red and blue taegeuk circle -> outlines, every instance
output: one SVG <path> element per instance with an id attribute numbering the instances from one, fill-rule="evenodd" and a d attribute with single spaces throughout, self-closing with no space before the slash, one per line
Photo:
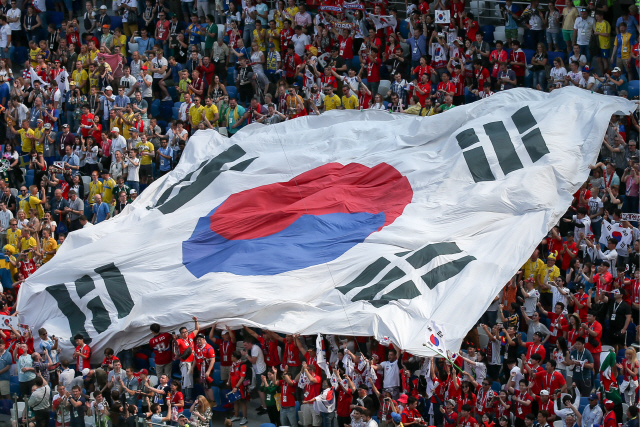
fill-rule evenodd
<path id="1" fill-rule="evenodd" d="M 375 232 L 394 222 L 412 200 L 413 191 L 407 178 L 390 165 L 383 163 L 370 167 L 355 163 L 346 164 L 329 163 L 303 173 L 288 181 L 264 185 L 233 194 L 208 214 L 200 218 L 191 236 L 183 243 L 182 262 L 191 273 L 198 278 L 210 272 L 225 272 L 241 275 L 272 275 L 305 268 L 334 260 Z"/>

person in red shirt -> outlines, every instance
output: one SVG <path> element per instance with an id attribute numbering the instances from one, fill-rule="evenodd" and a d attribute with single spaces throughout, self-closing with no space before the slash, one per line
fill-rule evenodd
<path id="1" fill-rule="evenodd" d="M 451 58 L 447 67 L 451 75 L 451 82 L 454 86 L 454 94 L 453 99 L 456 106 L 460 105 L 464 105 L 465 95 L 465 82 L 464 73 L 462 67 L 460 63 L 453 65 Z"/>
<path id="2" fill-rule="evenodd" d="M 206 83 L 207 88 L 212 84 L 213 78 L 215 74 L 215 67 L 211 60 L 208 56 L 201 59 L 197 69 L 202 75 Z M 177 62 L 172 56 L 173 59 L 170 59 L 169 63 L 171 67 L 176 66 Z"/>
<path id="3" fill-rule="evenodd" d="M 304 357 L 307 365 L 315 367 L 316 372 L 320 372 L 319 367 L 317 361 L 317 355 L 315 347 L 310 347 L 307 349 L 302 345 L 299 334 L 294 334 L 294 341 L 300 352 Z"/>
<path id="4" fill-rule="evenodd" d="M 176 407 L 178 411 L 178 415 L 182 413 L 184 409 L 184 394 L 182 393 L 182 389 L 179 381 L 173 380 L 170 384 L 171 395 L 170 399 L 172 407 Z"/>
<path id="5" fill-rule="evenodd" d="M 491 77 L 489 72 L 483 65 L 483 61 L 480 59 L 475 59 L 473 64 L 474 84 L 474 88 L 479 91 L 482 91 L 484 86 L 484 82 L 490 82 Z"/>
<path id="6" fill-rule="evenodd" d="M 576 293 L 571 296 L 570 305 L 574 306 L 575 311 L 578 315 L 582 323 L 587 321 L 587 314 L 591 304 L 589 296 L 584 291 L 584 284 L 578 283 L 576 286 Z"/>
<path id="7" fill-rule="evenodd" d="M 334 368 L 333 372 L 336 376 L 339 382 L 336 388 L 338 395 L 338 399 L 336 405 L 336 413 L 339 425 L 350 424 L 351 420 L 350 416 L 351 412 L 351 405 L 353 401 L 353 397 L 356 392 L 356 387 L 348 376 L 341 377 L 341 372 Z M 281 424 L 284 425 L 284 421 L 281 415 Z M 284 394 L 280 393 L 284 396 Z"/>
<path id="8" fill-rule="evenodd" d="M 524 80 L 526 64 L 526 57 L 524 52 L 520 47 L 520 42 L 516 39 L 511 41 L 512 49 L 510 54 L 509 63 L 512 69 L 516 75 L 518 86 L 524 86 Z"/>
<path id="9" fill-rule="evenodd" d="M 444 427 L 453 427 L 457 426 L 458 414 L 452 410 L 456 407 L 456 402 L 452 399 L 450 399 L 445 402 L 445 407 L 440 407 L 440 410 L 443 415 L 444 419 Z M 461 410 L 461 405 L 460 408 Z"/>
<path id="10" fill-rule="evenodd" d="M 534 397 L 538 405 L 539 414 L 542 412 L 546 412 L 545 416 L 545 420 L 551 424 L 556 418 L 555 411 L 555 404 L 554 400 L 550 398 L 551 394 L 548 390 L 542 389 L 537 397 L 534 393 Z M 540 425 L 543 426 L 547 423 Z"/>
<path id="11" fill-rule="evenodd" d="M 218 345 L 218 350 L 220 354 L 221 373 L 221 379 L 225 381 L 229 379 L 232 363 L 232 355 L 236 348 L 236 336 L 234 331 L 227 329 L 221 332 L 221 339 L 215 336 L 216 324 L 214 324 L 211 329 L 209 336 L 210 339 L 213 343 Z"/>
<path id="12" fill-rule="evenodd" d="M 330 67 L 325 67 L 323 71 L 323 76 L 322 74 L 321 79 L 322 87 L 329 85 L 333 86 L 335 90 L 336 89 L 338 88 L 338 85 L 336 77 L 332 74 L 332 68 Z"/>
<path id="13" fill-rule="evenodd" d="M 110 348 L 106 348 L 104 351 L 105 356 L 101 364 L 101 368 L 102 366 L 107 372 L 113 369 L 113 363 L 116 361 L 120 361 L 119 358 L 114 355 L 114 351 Z"/>
<path id="14" fill-rule="evenodd" d="M 532 342 L 523 343 L 520 336 L 518 334 L 517 340 L 519 345 L 527 348 L 526 355 L 526 360 L 531 359 L 532 354 L 537 354 L 541 356 L 541 360 L 544 360 L 546 355 L 546 350 L 543 343 L 544 335 L 540 332 L 535 332 L 532 338 Z"/>
<path id="15" fill-rule="evenodd" d="M 320 394 L 322 385 L 321 382 L 321 377 L 316 372 L 316 368 L 313 364 L 308 366 L 306 362 L 302 362 L 302 370 L 296 379 L 298 383 L 302 382 L 304 386 L 303 398 L 304 402 L 309 402 L 313 400 Z M 301 407 L 302 415 L 302 425 L 310 427 L 320 425 L 320 415 L 315 412 L 313 408 L 313 403 L 302 403 Z"/>
<path id="16" fill-rule="evenodd" d="M 215 401 L 213 395 L 213 391 L 211 388 L 211 384 L 213 381 L 210 375 L 215 365 L 215 352 L 212 346 L 207 343 L 204 335 L 200 333 L 196 335 L 196 340 L 194 350 L 194 356 L 195 362 L 191 367 L 191 374 L 196 366 L 200 373 L 201 384 L 202 384 L 205 390 L 205 394 L 209 401 Z"/>
<path id="17" fill-rule="evenodd" d="M 359 107 L 362 109 L 369 109 L 372 103 L 372 94 L 366 86 L 365 84 L 360 81 L 360 84 L 358 94 Z M 359 81 L 361 79 L 358 77 Z"/>
<path id="18" fill-rule="evenodd" d="M 496 43 L 496 50 L 492 51 L 489 58 L 492 65 L 492 69 L 491 76 L 495 79 L 497 78 L 501 63 L 502 64 L 506 64 L 508 61 L 508 56 L 507 52 L 503 48 L 503 43 L 499 39 Z"/>
<path id="19" fill-rule="evenodd" d="M 353 59 L 354 55 L 353 50 L 353 39 L 352 32 L 348 29 L 342 29 L 342 35 L 338 35 L 338 40 L 339 56 L 345 59 L 347 63 L 347 68 L 349 68 Z M 337 34 L 337 30 L 333 31 Z"/>
<path id="20" fill-rule="evenodd" d="M 401 414 L 402 420 L 402 424 L 405 426 L 413 426 L 426 425 L 421 415 L 417 409 L 418 400 L 413 396 L 409 396 L 407 400 L 407 404 Z"/>
<path id="21" fill-rule="evenodd" d="M 529 394 L 528 389 L 529 382 L 525 379 L 521 379 L 519 383 L 519 390 L 514 390 L 513 386 L 509 388 L 510 393 L 514 394 L 513 400 L 515 405 L 514 408 L 514 413 L 516 418 L 522 421 L 516 421 L 516 426 L 522 425 L 526 416 L 531 412 L 531 407 L 533 400 L 532 396 Z"/>
<path id="22" fill-rule="evenodd" d="M 294 80 L 294 76 L 298 67 L 302 62 L 301 58 L 296 54 L 294 49 L 294 45 L 292 43 L 287 46 L 287 52 L 284 58 L 283 63 L 283 67 L 286 74 L 287 82 L 290 84 L 292 84 Z"/>
<path id="23" fill-rule="evenodd" d="M 587 323 L 582 323 L 579 335 L 585 339 L 585 347 L 592 354 L 594 362 L 594 371 L 599 373 L 600 363 L 600 354 L 602 350 L 601 344 L 603 329 L 601 324 L 596 319 L 596 311 L 590 311 L 587 315 Z"/>
<path id="24" fill-rule="evenodd" d="M 173 337 L 168 332 L 160 333 L 160 326 L 158 323 L 154 323 L 149 327 L 154 336 L 150 339 L 149 344 L 153 351 L 155 356 L 156 372 L 157 376 L 166 375 L 170 378 L 171 376 L 172 363 L 173 359 L 172 350 L 172 341 Z"/>
<path id="25" fill-rule="evenodd" d="M 591 282 L 595 284 L 596 293 L 595 297 L 596 301 L 601 300 L 612 290 L 613 280 L 613 275 L 609 272 L 610 264 L 608 261 L 603 261 L 601 265 L 598 268 L 598 273 L 593 276 Z M 609 250 L 614 250 L 617 243 L 614 238 L 609 240 L 608 244 Z"/>
<path id="26" fill-rule="evenodd" d="M 467 404 L 462 406 L 457 422 L 457 425 L 463 427 L 478 427 L 478 423 L 476 419 L 471 416 L 472 406 Z"/>
<path id="27" fill-rule="evenodd" d="M 301 368 L 300 354 L 299 351 L 295 343 L 292 335 L 286 335 L 284 339 L 280 335 L 274 334 L 273 336 L 279 341 L 284 343 L 283 364 L 282 370 L 287 369 L 290 375 L 295 379 L 300 372 Z"/>
<path id="28" fill-rule="evenodd" d="M 558 251 L 562 261 L 561 266 L 562 271 L 566 271 L 568 270 L 573 259 L 577 257 L 578 252 L 578 248 L 576 243 L 574 240 L 574 235 L 572 231 L 568 231 L 566 241 L 562 244 L 562 248 Z"/>
<path id="29" fill-rule="evenodd" d="M 605 412 L 602 425 L 605 427 L 615 427 L 618 425 L 617 422 L 615 412 L 614 413 L 615 403 L 608 399 L 604 401 Z"/>
<path id="30" fill-rule="evenodd" d="M 241 398 L 234 402 L 234 416 L 230 421 L 240 421 L 241 426 L 247 424 L 247 402 L 250 398 L 248 387 L 244 383 L 247 376 L 247 367 L 241 360 L 241 353 L 237 350 L 232 353 L 232 364 L 228 384 L 232 393 L 240 393 Z M 242 420 L 239 415 L 241 409 L 243 415 Z"/>
<path id="31" fill-rule="evenodd" d="M 466 39 L 473 41 L 477 40 L 476 39 L 476 35 L 480 27 L 478 21 L 474 21 L 475 17 L 472 13 L 468 13 L 462 12 L 463 17 L 463 25 L 466 32 Z"/>
<path id="32" fill-rule="evenodd" d="M 81 124 L 81 133 L 84 138 L 88 137 L 90 133 L 94 123 L 94 115 L 89 112 L 88 103 L 82 107 Z"/>
<path id="33" fill-rule="evenodd" d="M 361 64 L 361 69 L 358 75 L 361 77 L 366 67 L 367 88 L 368 87 L 372 93 L 378 93 L 378 90 L 380 82 L 380 72 L 381 60 L 378 55 L 378 48 L 374 46 L 370 48 L 370 52 L 366 59 L 366 64 Z"/>
<path id="34" fill-rule="evenodd" d="M 549 327 L 551 334 L 548 340 L 550 344 L 555 344 L 558 338 L 563 336 L 568 329 L 568 322 L 566 318 L 563 313 L 565 306 L 563 302 L 557 302 L 554 308 L 554 312 L 546 312 L 539 304 L 538 308 L 542 314 L 548 317 L 551 323 Z"/>
<path id="35" fill-rule="evenodd" d="M 191 369 L 194 359 L 194 353 L 195 337 L 199 332 L 199 326 L 197 318 L 194 315 L 193 319 L 195 323 L 195 329 L 190 334 L 187 328 L 183 326 L 179 329 L 180 337 L 174 336 L 174 346 L 177 346 L 177 356 L 180 361 L 181 378 L 182 382 L 181 386 L 185 393 L 186 400 L 191 400 L 193 384 L 193 374 Z"/>
<path id="36" fill-rule="evenodd" d="M 76 359 L 76 371 L 81 373 L 83 369 L 88 368 L 90 369 L 90 364 L 91 350 L 89 346 L 84 343 L 84 336 L 81 334 L 75 334 L 74 338 L 76 345 L 76 347 L 72 357 Z"/>
<path id="37" fill-rule="evenodd" d="M 532 387 L 533 392 L 539 394 L 546 390 L 547 392 L 555 394 L 556 390 L 560 390 L 564 393 L 566 393 L 567 387 L 566 382 L 561 373 L 555 370 L 557 365 L 556 361 L 551 359 L 552 360 L 546 361 L 545 370 L 541 372 L 537 372 L 535 375 L 534 387 Z"/>
<path id="38" fill-rule="evenodd" d="M 280 422 L 281 425 L 288 425 L 292 426 L 297 425 L 297 416 L 295 394 L 298 387 L 296 382 L 291 380 L 289 372 L 285 371 L 282 375 L 282 379 L 275 382 L 280 388 L 281 399 Z M 341 410 L 343 415 L 345 413 L 344 406 L 346 401 L 346 417 L 350 420 L 349 413 L 350 415 L 351 394 L 346 394 L 346 391 L 343 397 L 343 406 L 340 406 L 340 393 L 337 409 L 338 417 L 340 417 Z M 273 366 L 272 372 L 277 373 L 277 369 Z"/>

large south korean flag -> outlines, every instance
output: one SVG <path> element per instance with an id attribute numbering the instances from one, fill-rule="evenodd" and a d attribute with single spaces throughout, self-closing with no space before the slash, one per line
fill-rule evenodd
<path id="1" fill-rule="evenodd" d="M 177 168 L 147 189 L 124 213 L 99 225 L 71 233 L 54 258 L 27 280 L 20 292 L 18 308 L 22 322 L 64 338 L 65 349 L 71 346 L 68 338 L 79 332 L 90 338 L 97 355 L 106 345 L 117 350 L 141 344 L 149 338 L 149 324 L 157 322 L 170 332 L 189 322 L 195 314 L 203 325 L 215 322 L 232 328 L 248 325 L 285 333 L 387 336 L 402 349 L 417 354 L 434 354 L 423 343 L 429 321 L 447 328 L 447 348 L 453 351 L 507 281 L 570 205 L 573 193 L 584 182 L 600 148 L 611 113 L 628 112 L 635 106 L 629 101 L 568 87 L 549 94 L 523 89 L 511 90 L 433 117 L 420 117 L 376 111 L 332 111 L 319 117 L 306 117 L 271 126 L 251 125 L 228 139 L 213 131 L 199 131 L 190 140 Z"/>

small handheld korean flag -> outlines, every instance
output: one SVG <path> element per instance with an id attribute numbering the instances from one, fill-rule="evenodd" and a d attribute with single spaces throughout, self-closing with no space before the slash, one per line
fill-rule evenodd
<path id="1" fill-rule="evenodd" d="M 427 326 L 425 335 L 426 341 L 425 346 L 432 350 L 441 356 L 448 359 L 446 345 L 444 335 L 444 330 L 443 326 L 437 324 L 432 321 L 431 320 Z"/>
<path id="2" fill-rule="evenodd" d="M 437 10 L 435 14 L 435 23 L 438 24 L 449 24 L 450 22 L 450 11 L 448 10 Z"/>
<path id="3" fill-rule="evenodd" d="M 317 362 L 319 367 L 324 370 L 328 378 L 330 376 L 330 372 L 328 364 L 326 359 L 326 355 L 323 344 L 323 338 L 321 334 L 318 334 L 316 341 L 316 348 Z"/>

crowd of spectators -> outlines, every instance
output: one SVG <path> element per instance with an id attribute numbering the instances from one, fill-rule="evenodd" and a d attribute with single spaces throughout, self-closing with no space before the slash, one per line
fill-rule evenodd
<path id="1" fill-rule="evenodd" d="M 274 124 L 336 109 L 373 109 L 427 117 L 523 85 L 546 92 L 572 85 L 611 96 L 638 98 L 638 8 L 610 0 L 515 3 L 511 0 L 489 5 L 494 25 L 479 25 L 487 10 L 474 17 L 470 4 L 460 0 L 413 0 L 409 3 L 277 0 L 211 1 L 115 0 L 111 5 L 38 0 L 1 0 L 0 5 L 0 171 L 0 242 L 3 247 L 1 315 L 15 315 L 15 300 L 24 279 L 53 257 L 69 232 L 97 224 L 121 213 L 151 182 L 172 170 L 195 131 L 209 128 L 229 137 L 250 123 Z M 623 214 L 638 213 L 638 110 L 631 116 L 612 116 L 597 164 L 564 217 L 499 294 L 465 340 L 461 352 L 444 357 L 422 358 L 370 337 L 326 336 L 322 342 L 330 366 L 325 371 L 318 363 L 315 338 L 245 328 L 233 330 L 195 323 L 170 334 L 151 324 L 149 345 L 120 352 L 92 355 L 88 337 L 76 336 L 73 355 L 60 355 L 60 340 L 36 324 L 37 340 L 28 328 L 3 330 L 0 342 L 0 398 L 18 398 L 26 404 L 13 423 L 31 426 L 133 426 L 141 417 L 155 424 L 206 426 L 217 423 L 216 412 L 226 415 L 225 425 L 247 425 L 251 398 L 258 406 L 256 416 L 277 426 L 386 427 L 424 425 L 443 427 L 579 427 L 638 425 L 638 329 L 640 288 L 639 235 L 636 222 L 625 220 Z M 599 242 L 603 220 L 631 229 L 634 244 L 625 250 Z M 611 349 L 617 359 L 610 378 L 600 374 L 600 356 Z M 449 23 L 436 23 L 438 11 L 449 11 Z"/>

